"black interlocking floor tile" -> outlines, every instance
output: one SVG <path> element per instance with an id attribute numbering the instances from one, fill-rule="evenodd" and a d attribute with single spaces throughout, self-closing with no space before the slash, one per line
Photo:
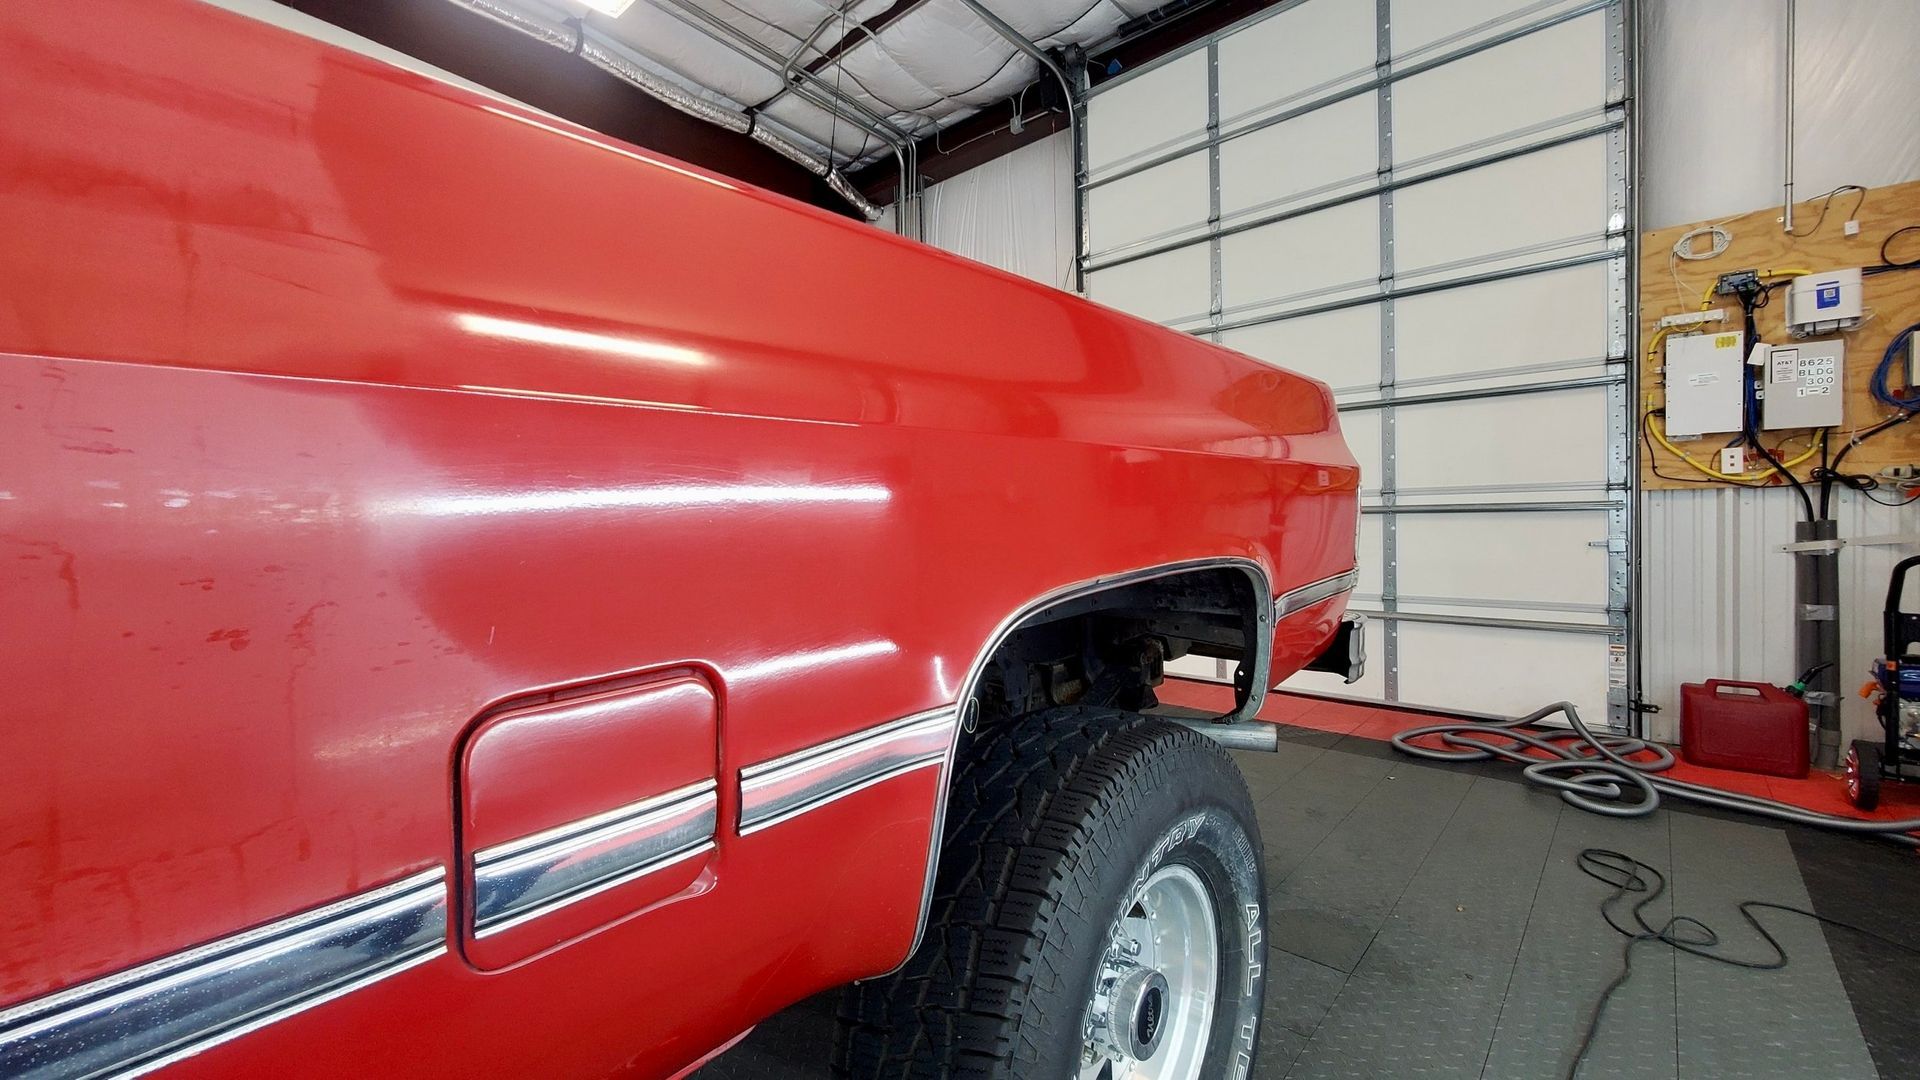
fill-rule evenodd
<path id="1" fill-rule="evenodd" d="M 1706 918 L 1740 951 L 1756 944 L 1733 907 L 1746 897 L 1803 904 L 1920 947 L 1920 855 L 1888 845 L 1721 813 L 1672 808 L 1647 819 L 1619 820 L 1584 813 L 1521 781 L 1518 769 L 1503 763 L 1436 765 L 1411 761 L 1381 742 L 1300 728 L 1282 728 L 1278 754 L 1237 753 L 1263 830 L 1269 893 L 1269 980 L 1255 1078 L 1440 1077 L 1546 1078 L 1563 1075 L 1594 1002 L 1617 971 L 1624 941 L 1601 921 L 1598 905 L 1608 888 L 1578 872 L 1576 855 L 1588 846 L 1621 850 L 1671 873 L 1674 890 L 1651 913 L 1660 920 L 1676 911 Z M 1643 944 L 1635 952 L 1633 978 L 1614 999 L 1581 1077 L 1680 1080 L 1741 1077 L 1920 1077 L 1920 958 L 1785 914 L 1766 917 L 1794 955 L 1786 972 L 1739 971 Z M 764 1023 L 747 1041 L 698 1074 L 696 1080 L 824 1080 L 837 990 L 803 1002 Z"/>

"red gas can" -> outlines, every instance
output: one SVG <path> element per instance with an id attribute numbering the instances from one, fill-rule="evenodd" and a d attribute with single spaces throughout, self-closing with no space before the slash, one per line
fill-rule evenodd
<path id="1" fill-rule="evenodd" d="M 1697 765 L 1797 778 L 1806 777 L 1809 768 L 1808 715 L 1805 701 L 1771 684 L 1710 680 L 1703 684 L 1685 684 L 1682 688 L 1682 757 Z"/>

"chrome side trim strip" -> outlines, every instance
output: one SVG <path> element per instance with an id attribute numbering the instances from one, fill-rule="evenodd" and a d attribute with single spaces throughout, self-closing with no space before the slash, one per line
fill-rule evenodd
<path id="1" fill-rule="evenodd" d="M 750 834 L 907 772 L 943 763 L 958 726 L 956 706 L 949 705 L 913 715 L 741 770 L 741 835 Z"/>
<path id="2" fill-rule="evenodd" d="M 444 868 L 435 868 L 343 900 L 0 1011 L 0 1075 L 17 1080 L 42 1080 L 143 1075 L 442 955 L 446 951 L 447 897 Z"/>
<path id="3" fill-rule="evenodd" d="M 1339 594 L 1353 591 L 1359 579 L 1358 568 L 1298 587 L 1280 595 L 1275 601 L 1275 619 L 1282 619 Z"/>
<path id="4" fill-rule="evenodd" d="M 564 906 L 655 872 L 712 849 L 717 827 L 717 782 L 711 779 L 477 852 L 474 857 L 474 936 L 483 937 L 515 927 Z"/>

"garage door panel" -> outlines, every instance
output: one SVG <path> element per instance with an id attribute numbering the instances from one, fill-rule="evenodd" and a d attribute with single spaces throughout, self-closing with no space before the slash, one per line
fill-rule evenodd
<path id="1" fill-rule="evenodd" d="M 1397 525 L 1398 590 L 1405 596 L 1429 598 L 1468 598 L 1489 603 L 1508 601 L 1574 610 L 1605 605 L 1607 598 L 1607 515 L 1603 512 L 1560 512 L 1548 513 L 1407 514 Z"/>
<path id="2" fill-rule="evenodd" d="M 1096 253 L 1105 253 L 1150 240 L 1163 240 L 1204 231 L 1210 211 L 1208 156 L 1203 150 L 1091 189 L 1089 193 L 1090 244 Z"/>
<path id="3" fill-rule="evenodd" d="M 1379 214 L 1377 199 L 1367 199 L 1225 237 L 1220 242 L 1223 299 L 1226 311 L 1237 317 L 1316 300 L 1328 300 L 1378 290 Z"/>
<path id="4" fill-rule="evenodd" d="M 1223 332 L 1219 343 L 1270 363 L 1322 380 L 1336 391 L 1377 391 L 1380 378 L 1380 308 L 1377 303 L 1343 308 L 1315 315 L 1260 324 Z"/>
<path id="5" fill-rule="evenodd" d="M 1604 722 L 1607 712 L 1608 653 L 1606 636 L 1586 633 L 1546 633 L 1509 629 L 1403 621 L 1398 624 L 1399 646 L 1398 676 L 1401 698 L 1430 705 L 1518 715 L 1558 700 L 1572 700 L 1586 721 Z"/>
<path id="6" fill-rule="evenodd" d="M 1186 143 L 1196 142 L 1204 136 L 1208 122 L 1208 77 L 1206 53 L 1202 51 L 1189 54 L 1163 66 L 1145 71 L 1090 98 L 1087 107 L 1087 153 L 1089 173 L 1096 177 Z"/>
<path id="7" fill-rule="evenodd" d="M 1353 688 L 1323 674 L 1298 675 L 1284 685 L 1447 708 L 1516 713 L 1571 696 L 1596 723 L 1632 724 L 1627 686 L 1609 687 L 1628 630 L 1631 404 L 1625 337 L 1632 238 L 1626 213 L 1627 117 L 1617 101 L 1626 67 L 1623 0 L 1396 0 L 1384 25 L 1375 0 L 1296 0 L 1209 39 L 1218 62 L 1218 226 L 1196 231 L 1193 256 L 1132 279 L 1094 276 L 1095 296 L 1125 294 L 1128 303 L 1182 327 L 1332 386 L 1345 436 L 1363 472 L 1356 611 L 1370 612 L 1368 677 Z M 1162 196 L 1152 184 L 1092 202 L 1097 247 L 1195 226 L 1191 179 Z M 1375 61 L 1385 31 L 1398 76 L 1377 87 Z M 1388 184 L 1378 170 L 1383 147 L 1392 154 Z M 1166 278 L 1176 270 L 1195 273 L 1190 287 Z M 1218 309 L 1200 314 L 1204 284 Z"/>
<path id="8" fill-rule="evenodd" d="M 1359 576 L 1354 590 L 1357 597 L 1363 597 L 1377 601 L 1382 594 L 1384 580 L 1382 570 L 1385 562 L 1384 547 L 1385 519 L 1376 515 L 1362 515 L 1357 536 L 1356 550 L 1359 554 Z"/>
<path id="9" fill-rule="evenodd" d="M 1522 395 L 1525 404 L 1517 407 L 1513 398 L 1495 398 L 1409 406 L 1396 409 L 1397 481 L 1402 489 L 1482 484 L 1519 488 L 1536 485 L 1583 483 L 1604 485 L 1607 476 L 1608 450 L 1607 399 L 1603 388 Z"/>
<path id="10" fill-rule="evenodd" d="M 1401 388 L 1458 384 L 1505 375 L 1561 371 L 1603 365 L 1609 352 L 1608 265 L 1597 263 L 1406 298 L 1396 304 L 1396 377 Z"/>
<path id="11" fill-rule="evenodd" d="M 1376 9 L 1373 0 L 1309 0 L 1256 22 L 1223 39 L 1219 45 L 1220 105 L 1223 127 L 1230 127 L 1300 104 L 1372 77 L 1377 51 Z"/>
<path id="12" fill-rule="evenodd" d="M 1396 168 L 1432 166 L 1485 153 L 1523 138 L 1537 143 L 1556 133 L 1598 119 L 1607 98 L 1608 73 L 1603 11 L 1593 13 L 1400 81 L 1394 91 L 1394 147 Z M 1473 108 L 1460 108 L 1460 102 L 1473 102 Z"/>
<path id="13" fill-rule="evenodd" d="M 1342 433 L 1361 470 L 1361 484 L 1363 491 L 1377 489 L 1382 477 L 1382 446 L 1380 413 L 1373 411 L 1350 411 L 1339 414 Z"/>
<path id="14" fill-rule="evenodd" d="M 1399 277 L 1454 276 L 1542 262 L 1604 248 L 1609 212 L 1606 138 L 1596 137 L 1401 189 L 1395 197 L 1394 225 Z"/>
<path id="15" fill-rule="evenodd" d="M 1089 298 L 1152 321 L 1171 323 L 1205 315 L 1210 306 L 1209 255 L 1206 245 L 1194 245 L 1086 275 Z"/>
<path id="16" fill-rule="evenodd" d="M 1220 159 L 1223 220 L 1228 224 L 1260 214 L 1272 214 L 1292 204 L 1303 204 L 1374 185 L 1380 158 L 1377 131 L 1377 96 L 1370 92 L 1221 143 Z M 1314 147 L 1311 153 L 1299 153 L 1301 147 Z"/>
<path id="17" fill-rule="evenodd" d="M 1394 0 L 1392 7 L 1392 52 L 1396 61 L 1424 60 L 1461 51 L 1513 30 L 1549 21 L 1587 5 L 1587 0 Z"/>

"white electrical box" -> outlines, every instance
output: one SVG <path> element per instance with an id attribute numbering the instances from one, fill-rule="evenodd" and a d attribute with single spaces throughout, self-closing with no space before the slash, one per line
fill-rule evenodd
<path id="1" fill-rule="evenodd" d="M 1762 406 L 1762 429 L 1835 427 L 1842 424 L 1844 345 L 1840 340 L 1802 342 L 1772 347 L 1766 363 L 1766 380 Z"/>
<path id="2" fill-rule="evenodd" d="M 1788 287 L 1786 320 L 1792 336 L 1801 337 L 1851 330 L 1860 324 L 1863 315 L 1862 274 L 1858 267 L 1803 275 L 1793 278 Z"/>
<path id="3" fill-rule="evenodd" d="M 1665 426 L 1670 438 L 1690 438 L 1713 433 L 1737 432 L 1744 429 L 1743 332 L 1670 336 L 1665 341 Z"/>

